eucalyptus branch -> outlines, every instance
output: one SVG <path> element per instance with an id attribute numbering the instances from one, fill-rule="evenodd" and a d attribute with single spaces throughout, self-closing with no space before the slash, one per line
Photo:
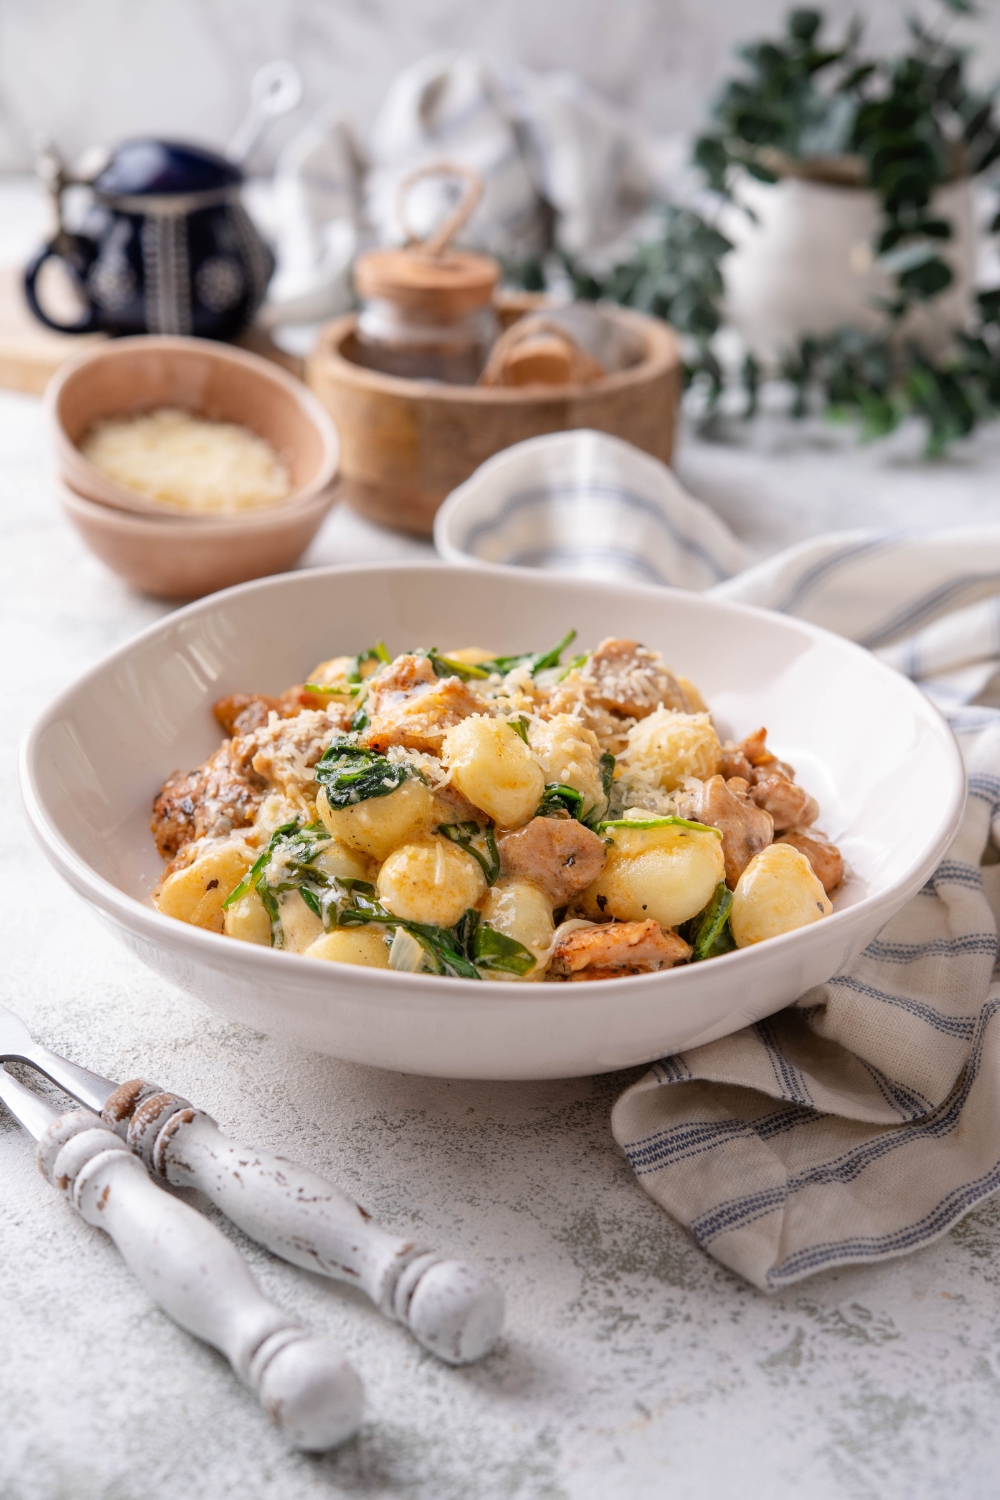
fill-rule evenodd
<path id="1" fill-rule="evenodd" d="M 712 110 L 712 127 L 694 142 L 694 161 L 720 200 L 738 201 L 738 182 L 744 173 L 771 185 L 788 176 L 868 189 L 876 195 L 882 211 L 872 254 L 891 279 L 892 293 L 882 306 L 883 324 L 874 333 L 848 326 L 823 336 L 807 336 L 785 354 L 781 372 L 791 386 L 794 416 L 822 406 L 834 419 L 857 419 L 863 440 L 883 436 L 909 416 L 923 421 L 931 455 L 1000 413 L 1000 288 L 977 297 L 973 329 L 956 329 L 952 351 L 932 354 L 906 333 L 904 320 L 914 307 L 931 303 L 953 284 L 953 271 L 941 251 L 952 237 L 952 226 L 936 207 L 936 195 L 947 182 L 982 175 L 1000 160 L 1000 116 L 993 92 L 977 92 L 966 81 L 966 54 L 948 40 L 946 19 L 977 13 L 969 0 L 939 0 L 943 13 L 938 28 L 911 20 L 909 48 L 895 58 L 864 56 L 861 25 L 855 22 L 838 42 L 826 44 L 823 13 L 807 8 L 790 12 L 784 35 L 740 48 L 743 72 L 724 86 Z M 714 413 L 727 385 L 716 344 L 723 319 L 724 261 L 734 246 L 708 219 L 688 208 L 660 205 L 661 233 L 636 247 L 628 258 L 599 276 L 564 255 L 564 267 L 577 298 L 617 302 L 663 318 L 684 336 L 686 379 L 702 389 L 705 415 Z M 743 416 L 755 415 L 761 368 L 750 350 L 736 382 L 744 395 Z M 1000 212 L 990 230 L 1000 232 Z"/>

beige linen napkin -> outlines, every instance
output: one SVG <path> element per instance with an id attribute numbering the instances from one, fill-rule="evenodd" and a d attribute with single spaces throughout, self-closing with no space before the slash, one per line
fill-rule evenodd
<path id="1" fill-rule="evenodd" d="M 612 1127 L 646 1191 L 682 1223 L 711 1254 L 761 1287 L 776 1288 L 830 1266 L 896 1256 L 936 1238 L 1000 1185 L 1000 972 L 993 981 L 1000 883 L 1000 711 L 967 705 L 976 698 L 1000 702 L 1000 525 L 925 532 L 858 530 L 818 535 L 750 566 L 745 548 L 709 508 L 685 494 L 664 465 L 604 433 L 577 431 L 532 439 L 490 459 L 440 511 L 436 536 L 443 555 L 672 585 L 801 617 L 857 641 L 917 683 L 948 714 L 965 756 L 969 795 L 964 824 L 933 878 L 850 968 L 779 1014 L 735 1035 L 661 1061 L 617 1102 Z"/>
<path id="2" fill-rule="evenodd" d="M 1000 1187 L 1000 971 L 995 975 L 1000 868 L 992 851 L 1000 842 L 1000 712 L 966 707 L 950 714 L 968 771 L 968 801 L 960 832 L 934 876 L 848 970 L 804 995 L 796 1005 L 736 1034 L 661 1061 L 619 1098 L 611 1127 L 645 1189 L 716 1258 L 762 1289 L 776 1289 L 834 1265 L 899 1256 L 942 1235 L 977 1203 Z"/>

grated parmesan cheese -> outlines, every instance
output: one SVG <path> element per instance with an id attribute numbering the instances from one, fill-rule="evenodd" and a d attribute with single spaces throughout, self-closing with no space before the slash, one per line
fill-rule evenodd
<path id="1" fill-rule="evenodd" d="M 385 752 L 385 757 L 391 764 L 406 764 L 419 771 L 426 782 L 432 789 L 447 784 L 451 779 L 451 771 L 444 766 L 439 758 L 428 753 L 414 750 L 402 745 L 391 745 Z"/>
<path id="2" fill-rule="evenodd" d="M 110 419 L 94 424 L 79 445 L 84 456 L 106 476 L 154 502 L 206 514 L 232 513 L 276 504 L 287 498 L 292 488 L 288 468 L 269 443 L 249 430 L 235 424 L 212 421 L 178 409 L 164 408 L 129 417 Z"/>

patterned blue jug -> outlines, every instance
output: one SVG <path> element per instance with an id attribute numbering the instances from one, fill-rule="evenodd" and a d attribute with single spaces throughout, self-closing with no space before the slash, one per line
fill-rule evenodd
<path id="1" fill-rule="evenodd" d="M 152 139 L 135 139 L 118 146 L 94 178 L 73 178 L 53 151 L 47 152 L 41 166 L 57 208 L 59 226 L 55 237 L 37 253 L 24 273 L 24 290 L 32 311 L 45 325 L 65 333 L 178 334 L 224 339 L 236 336 L 253 318 L 263 300 L 274 266 L 274 257 L 244 209 L 241 199 L 242 171 L 232 160 L 197 146 Z M 60 323 L 42 308 L 35 288 L 43 265 L 52 258 L 62 261 L 85 307 L 77 323 Z M 63 223 L 62 200 L 66 187 L 89 186 L 94 199 L 79 233 L 70 232 Z"/>

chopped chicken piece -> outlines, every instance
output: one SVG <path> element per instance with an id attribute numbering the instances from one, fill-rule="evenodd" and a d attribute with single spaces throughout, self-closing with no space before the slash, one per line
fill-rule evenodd
<path id="1" fill-rule="evenodd" d="M 692 950 L 675 932 L 663 930 L 654 919 L 644 921 L 619 922 L 573 931 L 556 944 L 550 969 L 552 975 L 567 978 L 615 978 L 630 974 L 655 971 L 688 960 Z"/>
<path id="2" fill-rule="evenodd" d="M 219 836 L 252 824 L 266 791 L 266 781 L 241 758 L 232 754 L 233 741 L 227 741 L 200 769 L 190 772 L 174 772 L 166 781 L 153 802 L 151 825 L 159 851 L 164 859 L 170 859 L 194 839 Z"/>
<path id="3" fill-rule="evenodd" d="M 294 717 L 307 708 L 325 709 L 331 705 L 328 695 L 308 693 L 301 685 L 296 685 L 277 697 L 257 694 L 234 694 L 219 700 L 213 705 L 213 715 L 229 735 L 246 735 L 266 725 L 271 711 L 283 718 Z M 353 712 L 353 706 L 344 705 L 347 720 Z"/>
<path id="4" fill-rule="evenodd" d="M 315 793 L 313 769 L 335 736 L 347 727 L 342 710 L 338 706 L 320 710 L 304 710 L 292 718 L 276 720 L 248 735 L 231 742 L 234 761 L 246 760 L 257 774 L 295 803 L 301 801 L 301 794 L 306 791 L 308 801 Z"/>
<path id="5" fill-rule="evenodd" d="M 828 895 L 840 885 L 844 876 L 844 861 L 839 849 L 824 835 L 816 830 L 799 827 L 790 829 L 781 835 L 778 842 L 788 843 L 805 855 Z"/>
<path id="6" fill-rule="evenodd" d="M 740 745 L 730 744 L 723 745 L 722 752 L 722 763 L 720 769 L 721 774 L 725 780 L 736 779 L 742 779 L 749 784 L 753 774 L 753 768 Z"/>
<path id="7" fill-rule="evenodd" d="M 555 708 L 556 697 L 582 698 L 587 704 L 599 706 L 619 716 L 640 719 L 661 707 L 688 712 L 688 702 L 677 680 L 665 665 L 660 654 L 632 640 L 609 638 L 602 642 L 582 666 L 571 673 L 557 689 L 550 702 L 550 711 L 572 711 L 570 707 Z"/>
<path id="8" fill-rule="evenodd" d="M 439 822 L 453 824 L 472 821 L 481 823 L 483 814 L 467 800 L 454 784 L 447 782 L 434 786 L 435 798 L 440 813 Z"/>
<path id="9" fill-rule="evenodd" d="M 727 781 L 720 775 L 715 775 L 689 793 L 681 793 L 677 805 L 684 808 L 684 815 L 721 830 L 727 884 L 733 889 L 752 858 L 773 841 L 774 824 L 770 813 L 750 800 L 748 782 L 734 776 Z"/>
<path id="10" fill-rule="evenodd" d="M 281 699 L 257 694 L 234 694 L 218 700 L 213 706 L 213 715 L 229 736 L 249 733 L 267 722 L 270 712 L 284 713 L 284 705 Z"/>
<path id="11" fill-rule="evenodd" d="M 606 846 L 601 838 L 574 819 L 535 817 L 523 827 L 500 838 L 498 843 L 503 873 L 510 878 L 528 880 L 543 890 L 554 907 L 562 906 L 596 879 L 606 863 Z"/>
<path id="12" fill-rule="evenodd" d="M 738 744 L 729 743 L 723 746 L 723 756 L 722 775 L 727 779 L 739 777 L 748 781 L 752 785 L 774 771 L 779 771 L 794 782 L 794 769 L 778 759 L 766 746 L 766 729 L 760 728 Z"/>
<path id="13" fill-rule="evenodd" d="M 594 733 L 601 750 L 609 752 L 617 757 L 623 754 L 628 745 L 628 732 L 637 721 L 632 718 L 615 715 L 599 704 L 587 702 L 574 680 L 579 674 L 571 673 L 548 701 L 538 705 L 537 711 L 540 718 L 546 720 L 565 715 L 573 716 L 583 729 Z"/>
<path id="14" fill-rule="evenodd" d="M 722 775 L 727 780 L 736 777 L 752 782 L 754 768 L 774 763 L 776 759 L 766 746 L 766 728 L 760 728 L 744 738 L 738 745 L 731 742 L 723 746 L 723 758 Z"/>
<path id="15" fill-rule="evenodd" d="M 378 713 L 388 704 L 394 704 L 403 696 L 411 693 L 419 687 L 426 687 L 439 681 L 429 657 L 406 654 L 396 658 L 381 671 L 370 684 L 368 703 L 370 714 Z"/>
<path id="16" fill-rule="evenodd" d="M 771 769 L 763 775 L 755 771 L 750 794 L 752 800 L 771 815 L 776 833 L 795 827 L 806 827 L 814 821 L 819 812 L 818 804 L 805 790 L 794 783 L 783 769 Z"/>
<path id="17" fill-rule="evenodd" d="M 214 837 L 251 825 L 266 794 L 273 789 L 281 793 L 293 809 L 313 815 L 315 784 L 312 770 L 336 734 L 348 726 L 339 707 L 298 711 L 293 716 L 271 719 L 255 729 L 226 741 L 200 769 L 188 773 L 176 772 L 167 779 L 154 801 L 151 826 L 162 857 L 170 860 L 195 838 Z"/>
<path id="18" fill-rule="evenodd" d="M 429 658 L 405 655 L 397 658 L 373 680 L 367 702 L 370 724 L 361 739 L 367 748 L 383 751 L 394 745 L 432 754 L 439 753 L 447 730 L 470 715 L 483 713 L 487 705 L 457 677 L 437 678 Z"/>

